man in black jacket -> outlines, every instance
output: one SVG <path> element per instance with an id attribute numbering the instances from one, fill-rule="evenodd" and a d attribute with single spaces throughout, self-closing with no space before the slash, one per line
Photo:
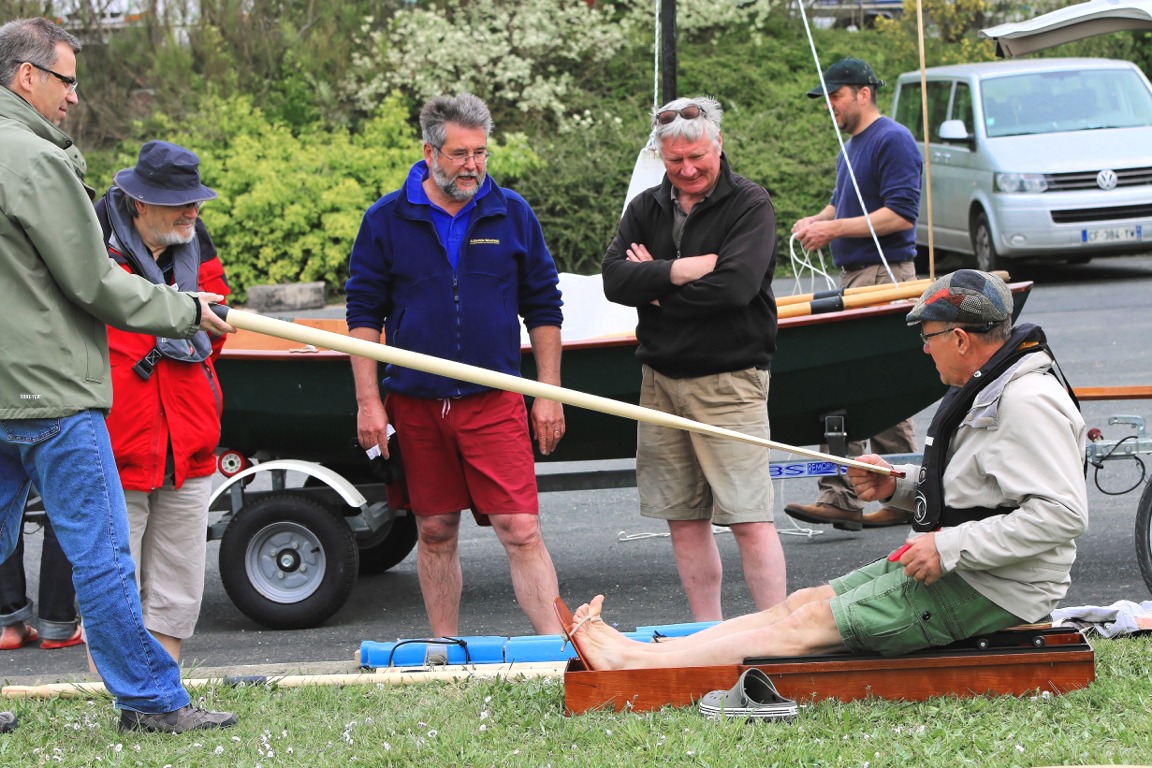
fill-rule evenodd
<path id="1" fill-rule="evenodd" d="M 713 98 L 677 99 L 654 112 L 654 132 L 666 170 L 664 182 L 631 200 L 602 264 L 604 288 L 608 300 L 638 308 L 637 356 L 644 365 L 640 405 L 768 439 L 767 399 L 771 361 L 776 345 L 776 306 L 771 286 L 775 262 L 775 214 L 769 194 L 760 186 L 731 172 L 722 148 L 721 107 Z M 722 568 L 711 525 L 729 526 L 739 546 L 746 581 L 757 608 L 767 608 L 785 598 L 785 563 L 773 516 L 768 449 L 739 442 L 641 423 L 638 428 L 637 477 L 642 516 L 667 519 L 679 573 L 696 621 L 722 619 L 720 592 Z"/>

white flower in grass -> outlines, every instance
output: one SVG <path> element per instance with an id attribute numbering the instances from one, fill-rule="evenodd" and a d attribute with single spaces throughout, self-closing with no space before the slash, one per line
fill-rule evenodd
<path id="1" fill-rule="evenodd" d="M 1016 744 L 1018 745 L 1015 745 L 1015 749 L 1019 752 L 1022 753 L 1026 750 L 1025 749 L 1023 745 Z"/>
<path id="2" fill-rule="evenodd" d="M 222 755 L 225 751 L 223 745 L 219 745 L 215 748 L 214 753 L 216 755 Z"/>

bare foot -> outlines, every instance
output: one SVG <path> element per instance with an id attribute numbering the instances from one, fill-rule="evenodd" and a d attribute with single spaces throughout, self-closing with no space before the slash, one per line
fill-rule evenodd
<path id="1" fill-rule="evenodd" d="M 601 615 L 604 599 L 604 595 L 597 595 L 591 602 L 580 606 L 573 615 L 574 623 L 569 632 L 572 641 L 590 670 L 606 670 L 661 667 L 660 655 L 652 653 L 655 649 L 652 644 L 631 640 L 602 620 Z"/>

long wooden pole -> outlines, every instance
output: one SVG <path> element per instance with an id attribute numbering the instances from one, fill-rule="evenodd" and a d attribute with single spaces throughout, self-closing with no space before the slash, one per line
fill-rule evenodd
<path id="1" fill-rule="evenodd" d="M 901 471 L 772 441 L 632 404 L 415 352 L 280 320 L 219 305 L 213 305 L 215 313 L 234 327 L 345 353 L 498 389 L 505 390 L 660 426 L 731 439 L 780 451 L 896 477 L 904 477 Z"/>
<path id="2" fill-rule="evenodd" d="M 924 291 L 924 286 L 896 283 L 898 284 L 886 284 L 884 290 L 825 299 L 819 299 L 805 303 L 784 306 L 777 311 L 780 319 L 875 305 L 895 301 L 912 299 L 920 297 Z"/>
<path id="3" fill-rule="evenodd" d="M 894 283 L 885 283 L 842 289 L 835 289 L 814 293 L 789 295 L 776 298 L 777 307 L 781 307 L 805 303 L 825 298 L 855 296 L 890 290 L 897 287 L 904 288 L 918 287 L 923 291 L 934 281 L 931 277 Z M 999 270 L 990 273 L 1000 278 L 1006 283 L 1010 282 L 1011 276 L 1007 271 Z M 875 300 L 876 303 L 884 303 L 880 300 Z"/>
<path id="4" fill-rule="evenodd" d="M 926 278 L 896 283 L 885 283 L 842 289 L 836 289 L 814 293 L 792 295 L 776 297 L 777 306 L 781 307 L 810 302 L 817 299 L 838 296 L 849 296 L 862 295 L 890 289 L 897 285 L 909 287 L 916 286 L 920 287 L 922 291 L 931 283 L 931 279 Z"/>
<path id="5" fill-rule="evenodd" d="M 402 685 L 473 678 L 513 678 L 562 677 L 567 661 L 518 664 L 454 665 L 442 667 L 392 668 L 360 673 L 301 675 L 267 675 L 227 676 L 219 678 L 186 678 L 181 683 L 190 690 L 214 685 L 229 686 L 241 686 L 270 685 L 282 688 L 313 686 L 378 685 Z M 108 692 L 103 682 L 52 683 L 36 685 L 8 685 L 0 689 L 0 696 L 13 699 L 90 698 L 107 696 Z"/>

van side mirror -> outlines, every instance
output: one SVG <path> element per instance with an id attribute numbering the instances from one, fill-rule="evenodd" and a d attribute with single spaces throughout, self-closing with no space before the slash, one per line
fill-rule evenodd
<path id="1" fill-rule="evenodd" d="M 941 124 L 939 132 L 939 139 L 946 141 L 962 142 L 970 144 L 974 142 L 974 136 L 969 133 L 963 121 L 958 119 L 946 120 Z"/>

